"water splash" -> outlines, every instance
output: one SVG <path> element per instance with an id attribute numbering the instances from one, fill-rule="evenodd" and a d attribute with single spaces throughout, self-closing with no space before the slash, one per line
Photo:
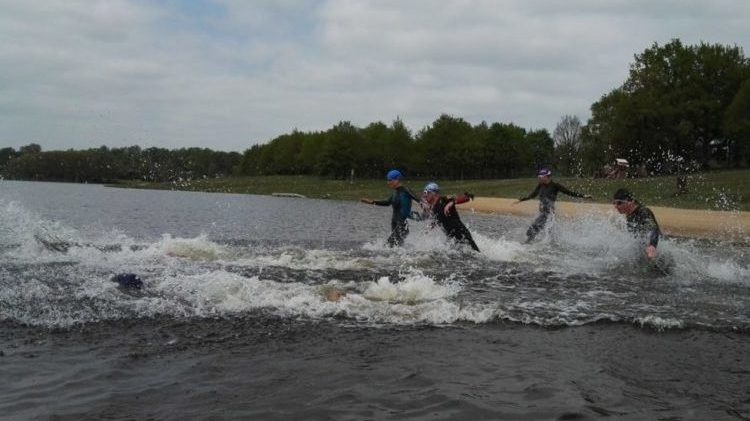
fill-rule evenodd
<path id="1" fill-rule="evenodd" d="M 50 327 L 147 317 L 202 318 L 240 316 L 262 311 L 285 317 L 332 318 L 371 324 L 525 323 L 546 326 L 571 326 L 606 321 L 665 329 L 700 327 L 749 329 L 750 325 L 745 309 L 750 305 L 750 270 L 746 248 L 722 243 L 664 238 L 659 246 L 660 252 L 673 256 L 676 270 L 669 276 L 652 276 L 639 270 L 641 245 L 626 232 L 620 215 L 584 215 L 578 218 L 553 221 L 535 244 L 522 244 L 514 239 L 516 232 L 486 230 L 471 226 L 482 253 L 455 247 L 440 230 L 429 230 L 415 224 L 405 247 L 391 249 L 380 238 L 345 250 L 235 241 L 218 242 L 206 234 L 184 239 L 167 233 L 152 241 L 138 241 L 117 230 L 81 232 L 60 222 L 44 219 L 13 202 L 0 205 L 0 229 L 3 247 L 0 251 L 0 320 Z M 126 272 L 137 273 L 144 281 L 143 291 L 125 291 L 109 280 L 114 274 Z M 65 250 L 50 249 L 37 238 L 41 235 L 67 243 Z M 327 298 L 326 291 L 339 291 L 335 300 Z"/>

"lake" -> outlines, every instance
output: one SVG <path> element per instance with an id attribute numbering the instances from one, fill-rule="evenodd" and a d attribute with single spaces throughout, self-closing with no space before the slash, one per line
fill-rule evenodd
<path id="1" fill-rule="evenodd" d="M 392 249 L 384 244 L 390 230 L 390 209 L 350 202 L 226 194 L 119 189 L 93 185 L 0 181 L 0 419 L 169 419 L 357 420 L 405 419 L 520 420 L 657 419 L 734 420 L 750 418 L 750 243 L 663 238 L 658 250 L 673 262 L 670 274 L 656 272 L 642 262 L 638 242 L 625 232 L 622 218 L 615 214 L 554 221 L 536 244 L 523 244 L 530 219 L 461 213 L 482 253 L 455 246 L 426 222 L 412 222 L 405 247 Z M 121 273 L 135 273 L 143 280 L 143 289 L 124 289 L 111 279 Z M 332 290 L 343 295 L 337 302 L 325 298 Z"/>

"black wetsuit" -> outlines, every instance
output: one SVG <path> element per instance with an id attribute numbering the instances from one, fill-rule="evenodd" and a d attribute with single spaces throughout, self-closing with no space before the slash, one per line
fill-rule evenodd
<path id="1" fill-rule="evenodd" d="M 536 236 L 544 227 L 550 214 L 554 212 L 555 204 L 559 191 L 572 197 L 584 198 L 583 194 L 572 191 L 551 180 L 548 184 L 540 183 L 537 186 L 528 196 L 520 198 L 519 201 L 525 201 L 539 196 L 539 215 L 532 224 L 527 231 L 527 237 L 529 241 L 533 240 Z"/>
<path id="2" fill-rule="evenodd" d="M 650 209 L 638 203 L 636 209 L 630 214 L 626 216 L 627 226 L 628 231 L 638 238 L 646 241 L 648 245 L 657 247 L 661 234 L 659 226 L 653 213 Z M 645 266 L 649 272 L 660 276 L 672 274 L 675 263 L 673 257 L 667 253 L 660 252 L 654 260 L 647 260 Z"/>
<path id="3" fill-rule="evenodd" d="M 647 239 L 649 245 L 656 247 L 658 244 L 661 232 L 658 224 L 652 211 L 639 203 L 633 212 L 626 216 L 627 226 L 628 231 L 640 237 Z"/>
<path id="4" fill-rule="evenodd" d="M 391 222 L 392 233 L 387 240 L 388 246 L 401 246 L 409 232 L 408 226 L 406 221 L 411 213 L 411 200 L 419 201 L 405 186 L 398 186 L 387 200 L 373 201 L 374 205 L 385 206 L 392 206 L 393 210 Z"/>
<path id="5" fill-rule="evenodd" d="M 444 208 L 450 202 L 455 202 L 455 199 L 441 196 L 435 204 L 431 207 L 431 212 L 436 221 L 442 228 L 448 237 L 456 240 L 457 242 L 466 244 L 476 251 L 480 251 L 472 237 L 470 232 L 460 219 L 455 205 L 449 215 L 445 215 Z"/>

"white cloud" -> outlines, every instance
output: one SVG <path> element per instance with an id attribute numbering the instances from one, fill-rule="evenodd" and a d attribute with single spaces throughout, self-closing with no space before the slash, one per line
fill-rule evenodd
<path id="1" fill-rule="evenodd" d="M 131 145 L 175 147 L 203 146 L 227 150 L 240 150 L 294 129 L 323 130 L 345 119 L 362 126 L 377 120 L 389 122 L 398 116 L 416 131 L 446 112 L 470 121 L 513 122 L 524 127 L 553 129 L 563 114 L 575 114 L 586 120 L 590 104 L 625 80 L 632 57 L 655 42 L 664 43 L 677 36 L 687 43 L 701 42 L 749 45 L 750 33 L 745 29 L 750 13 L 750 3 L 743 0 L 695 1 L 614 1 L 577 0 L 562 2 L 524 1 L 253 1 L 226 0 L 154 3 L 134 0 L 17 2 L 0 0 L 0 137 L 0 146 L 19 146 L 34 141 L 49 149 Z"/>

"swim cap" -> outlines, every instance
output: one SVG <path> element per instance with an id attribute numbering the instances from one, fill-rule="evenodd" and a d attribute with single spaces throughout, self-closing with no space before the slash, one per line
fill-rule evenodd
<path id="1" fill-rule="evenodd" d="M 386 176 L 387 181 L 391 181 L 399 179 L 403 178 L 402 177 L 402 175 L 400 171 L 394 169 L 394 170 L 389 171 Z"/>
<path id="2" fill-rule="evenodd" d="M 614 194 L 613 199 L 616 200 L 629 201 L 633 201 L 634 199 L 632 193 L 628 191 L 628 190 L 624 188 L 619 188 Z"/>
<path id="3" fill-rule="evenodd" d="M 552 173 L 551 170 L 550 170 L 546 168 L 542 168 L 537 172 L 538 177 L 547 176 L 551 176 Z"/>
<path id="4" fill-rule="evenodd" d="M 424 193 L 429 192 L 438 193 L 439 191 L 439 187 L 436 183 L 433 182 L 427 183 L 424 188 Z"/>
<path id="5" fill-rule="evenodd" d="M 135 274 L 131 273 L 122 273 L 114 276 L 111 281 L 115 282 L 123 288 L 127 288 L 140 289 L 143 287 L 143 283 L 139 276 Z"/>

